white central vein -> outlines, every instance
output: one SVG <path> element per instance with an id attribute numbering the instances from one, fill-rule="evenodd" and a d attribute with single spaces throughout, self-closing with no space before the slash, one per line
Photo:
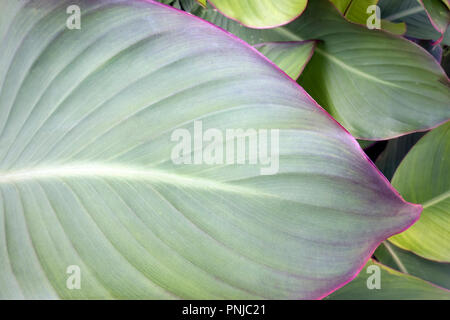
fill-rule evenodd
<path id="1" fill-rule="evenodd" d="M 276 197 L 275 195 L 267 194 L 254 189 L 222 182 L 210 180 L 193 176 L 188 176 L 171 173 L 156 169 L 138 168 L 128 167 L 117 165 L 89 164 L 81 164 L 77 165 L 69 165 L 57 167 L 37 168 L 7 172 L 0 171 L 0 184 L 16 183 L 37 180 L 65 179 L 70 178 L 108 178 L 135 181 L 143 181 L 176 185 L 178 186 L 208 190 L 209 189 L 256 196 L 271 197 Z"/>

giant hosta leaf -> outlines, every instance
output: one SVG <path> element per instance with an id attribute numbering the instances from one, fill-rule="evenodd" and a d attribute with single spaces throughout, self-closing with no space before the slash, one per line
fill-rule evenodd
<path id="1" fill-rule="evenodd" d="M 450 300 L 450 291 L 413 276 L 404 274 L 374 261 L 370 260 L 360 273 L 357 278 L 339 290 L 329 296 L 328 299 L 341 300 Z M 367 283 L 372 284 L 376 281 L 372 278 L 377 275 L 374 273 L 380 274 L 380 288 L 368 287 Z"/>
<path id="2" fill-rule="evenodd" d="M 252 44 L 270 41 L 299 41 L 311 39 L 320 40 L 312 58 L 299 79 L 299 83 L 346 128 L 357 137 L 370 140 L 391 138 L 416 130 L 424 130 L 435 126 L 450 118 L 450 99 L 449 80 L 434 58 L 417 45 L 407 40 L 379 30 L 372 30 L 346 21 L 328 0 L 318 0 L 310 3 L 302 16 L 286 26 L 269 30 L 255 30 L 242 27 L 213 11 L 203 10 L 197 14 L 225 28 Z"/>
<path id="3" fill-rule="evenodd" d="M 409 201 L 422 204 L 424 208 L 421 218 L 415 226 L 403 234 L 392 238 L 392 242 L 400 247 L 414 252 L 423 257 L 434 260 L 450 262 L 450 143 L 450 122 L 447 123 L 433 130 L 424 136 L 411 150 L 404 159 L 395 173 L 392 182 L 398 191 Z"/>
<path id="4" fill-rule="evenodd" d="M 0 298 L 320 298 L 354 277 L 382 240 L 405 229 L 417 219 L 422 208 L 404 202 L 368 160 L 355 140 L 313 101 L 299 86 L 253 48 L 204 21 L 154 2 L 122 0 L 94 1 L 1 1 L 0 6 L 0 287 Z M 185 128 L 191 132 L 199 120 L 205 129 L 279 129 L 279 150 L 274 149 L 273 160 L 279 155 L 279 171 L 272 175 L 260 175 L 261 165 L 175 165 L 170 158 L 176 143 L 171 140 L 174 129 Z M 66 29 L 66 7 L 75 3 L 83 9 L 81 30 Z M 82 271 L 81 290 L 70 290 L 66 287 L 67 267 L 77 265 Z"/>
<path id="5" fill-rule="evenodd" d="M 285 24 L 293 20 L 300 15 L 306 8 L 308 0 L 208 0 L 212 4 L 225 15 L 233 19 L 238 21 L 244 25 L 255 28 L 271 28 Z"/>

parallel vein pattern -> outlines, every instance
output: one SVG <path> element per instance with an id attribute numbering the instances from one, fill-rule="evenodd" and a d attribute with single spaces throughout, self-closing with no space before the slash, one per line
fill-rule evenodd
<path id="1" fill-rule="evenodd" d="M 99 1 L 75 1 L 82 10 L 82 30 L 67 30 L 65 8 L 74 1 L 28 1 L 0 2 L 0 298 L 200 299 L 205 298 L 230 299 L 321 298 L 354 277 L 381 241 L 405 229 L 417 219 L 422 207 L 404 202 L 367 159 L 355 140 L 314 102 L 300 87 L 254 49 L 220 30 L 191 16 L 150 1 L 103 0 Z M 183 127 L 192 134 L 194 120 L 201 120 L 204 129 L 280 129 L 280 172 L 271 176 L 260 176 L 261 165 L 176 165 L 171 161 L 172 131 Z M 68 266 L 78 266 L 81 271 L 81 290 L 70 290 L 67 285 Z"/>

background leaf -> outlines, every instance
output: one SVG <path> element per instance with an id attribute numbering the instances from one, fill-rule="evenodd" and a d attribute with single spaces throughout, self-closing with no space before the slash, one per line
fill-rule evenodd
<path id="1" fill-rule="evenodd" d="M 253 46 L 278 66 L 293 79 L 297 80 L 311 58 L 313 54 L 316 43 L 313 41 L 305 41 L 301 42 L 275 42 L 258 44 Z"/>
<path id="2" fill-rule="evenodd" d="M 371 260 L 361 272 L 356 279 L 345 286 L 328 297 L 328 299 L 337 300 L 450 300 L 450 291 L 434 285 L 413 276 L 404 274 Z M 380 268 L 381 274 L 381 289 L 369 289 L 367 285 L 367 281 L 373 274 L 373 270 L 369 269 L 372 265 Z"/>
<path id="3" fill-rule="evenodd" d="M 450 12 L 447 6 L 440 0 L 418 0 L 424 7 L 434 28 L 443 35 L 450 23 Z"/>
<path id="4" fill-rule="evenodd" d="M 306 7 L 308 2 L 307 0 L 210 0 L 208 1 L 226 16 L 239 22 L 246 26 L 256 28 L 271 28 L 285 24 L 293 20 L 303 13 Z"/>
<path id="5" fill-rule="evenodd" d="M 361 24 L 366 25 L 369 17 L 375 13 L 367 13 L 369 6 L 377 5 L 378 0 L 364 0 L 360 1 L 352 0 L 332 0 L 332 2 L 336 7 L 348 20 L 352 22 Z M 402 35 L 406 32 L 406 23 L 393 23 L 389 21 L 383 20 L 381 22 L 381 28 L 392 33 Z"/>
<path id="6" fill-rule="evenodd" d="M 332 0 L 331 2 L 336 5 L 336 8 L 349 20 L 353 22 L 365 25 L 368 19 L 371 14 L 367 13 L 367 10 L 369 6 L 377 4 L 378 0 L 364 0 L 360 1 L 348 0 Z"/>
<path id="7" fill-rule="evenodd" d="M 450 172 L 447 168 L 450 168 L 450 122 L 449 122 L 433 130 L 423 137 L 413 148 L 404 159 L 395 173 L 392 183 L 395 187 L 406 200 L 423 205 L 424 210 L 419 221 L 408 231 L 389 240 L 401 248 L 406 249 L 426 258 L 439 261 L 450 262 Z"/>
<path id="8" fill-rule="evenodd" d="M 208 6 L 207 5 L 207 0 L 198 0 L 196 1 L 204 7 Z"/>
<path id="9" fill-rule="evenodd" d="M 406 135 L 396 139 L 390 140 L 387 145 L 385 149 L 380 156 L 376 159 L 376 165 L 388 180 L 391 180 L 394 174 L 401 162 L 410 150 L 415 144 L 425 133 L 413 133 L 415 134 Z"/>
<path id="10" fill-rule="evenodd" d="M 407 25 L 407 30 L 406 35 L 413 38 L 422 39 L 438 40 L 442 36 L 433 26 L 428 17 L 426 12 L 421 4 L 416 0 L 380 0 L 378 4 L 380 6 L 382 18 L 390 21 L 399 22 L 405 22 Z M 443 38 L 442 43 L 448 45 L 450 44 L 450 34 L 448 27 Z"/>
<path id="11" fill-rule="evenodd" d="M 440 263 L 422 258 L 408 251 L 400 249 L 388 241 L 384 241 L 377 249 L 375 252 L 375 258 L 383 264 L 392 268 L 433 283 L 446 289 L 450 289 L 450 263 Z"/>
<path id="12" fill-rule="evenodd" d="M 210 10 L 200 10 L 196 14 L 228 30 L 251 44 L 272 41 L 300 41 L 314 39 L 320 40 L 313 56 L 298 81 L 316 101 L 357 138 L 369 140 L 389 139 L 415 131 L 424 131 L 450 119 L 450 108 L 448 102 L 450 98 L 449 81 L 442 69 L 432 56 L 412 42 L 379 30 L 372 30 L 346 21 L 328 0 L 318 0 L 310 3 L 304 14 L 293 22 L 283 27 L 267 30 L 255 30 L 242 27 Z"/>

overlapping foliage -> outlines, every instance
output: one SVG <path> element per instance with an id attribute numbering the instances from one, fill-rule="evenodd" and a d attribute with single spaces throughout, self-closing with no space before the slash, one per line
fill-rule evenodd
<path id="1" fill-rule="evenodd" d="M 443 66 L 447 63 L 448 1 L 410 1 L 248 0 L 166 0 L 159 2 L 147 0 L 0 1 L 0 240 L 0 298 L 203 299 L 449 299 L 450 258 L 450 83 Z M 259 165 L 202 164 L 180 165 L 171 161 L 173 131 L 184 128 L 194 136 L 198 120 L 206 128 L 224 130 L 242 128 L 269 129 L 279 131 L 279 170 L 274 175 L 261 175 Z M 82 10 L 82 29 L 73 31 L 66 27 L 67 6 L 77 4 Z M 72 291 L 66 284 L 67 267 L 74 264 L 82 269 L 81 289 Z M 365 9 L 376 4 L 381 10 L 381 30 L 368 29 L 364 23 L 373 15 Z M 370 289 L 366 284 L 374 267 L 381 271 L 381 288 Z M 368 147 L 364 152 L 355 138 Z"/>

